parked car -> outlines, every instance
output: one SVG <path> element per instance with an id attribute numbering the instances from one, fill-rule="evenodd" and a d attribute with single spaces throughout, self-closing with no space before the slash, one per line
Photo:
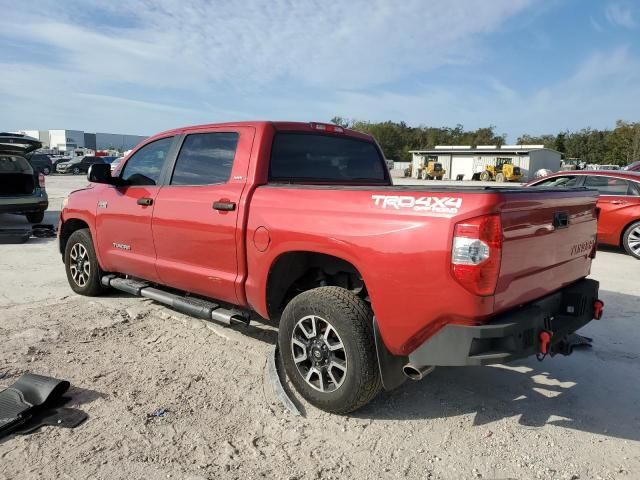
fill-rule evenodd
<path id="1" fill-rule="evenodd" d="M 636 172 L 620 170 L 612 171 L 598 170 L 596 171 L 577 171 L 569 173 L 556 173 L 542 179 L 531 182 L 526 186 L 532 186 L 550 188 L 585 187 L 596 189 L 599 193 L 597 205 L 600 211 L 598 225 L 598 244 L 623 247 L 633 257 L 640 259 L 640 172 Z"/>
<path id="2" fill-rule="evenodd" d="M 53 163 L 50 156 L 45 154 L 36 153 L 32 153 L 28 158 L 29 162 L 36 171 L 48 176 L 53 170 Z"/>
<path id="3" fill-rule="evenodd" d="M 640 161 L 636 161 L 624 167 L 623 170 L 628 171 L 640 171 Z"/>
<path id="4" fill-rule="evenodd" d="M 73 159 L 72 158 L 71 156 L 65 155 L 61 155 L 57 154 L 55 155 L 51 155 L 52 165 L 52 170 L 53 172 L 57 172 L 57 165 L 60 163 L 68 162 Z"/>
<path id="5" fill-rule="evenodd" d="M 326 124 L 282 122 L 241 122 L 178 129 L 158 134 L 136 147 L 113 177 L 109 165 L 93 164 L 87 178 L 94 184 L 70 194 L 61 211 L 59 242 L 69 284 L 80 295 L 100 295 L 108 286 L 158 301 L 190 315 L 227 324 L 248 323 L 252 312 L 279 324 L 278 342 L 284 369 L 298 392 L 311 403 L 329 412 L 346 413 L 365 405 L 383 388 L 394 389 L 406 379 L 420 379 L 435 367 L 501 363 L 536 354 L 571 354 L 567 336 L 601 314 L 597 281 L 588 278 L 596 241 L 596 192 L 591 190 L 437 186 L 393 186 L 381 151 L 372 136 Z M 560 222 L 564 228 L 548 231 L 551 222 Z"/>
<path id="6" fill-rule="evenodd" d="M 0 133 L 0 213 L 8 213 L 24 215 L 30 223 L 41 223 L 45 212 L 48 207 L 48 198 L 45 186 L 45 178 L 43 173 L 36 171 L 25 157 L 31 152 L 41 147 L 40 141 L 34 138 L 19 134 Z"/>
<path id="7" fill-rule="evenodd" d="M 116 171 L 121 164 L 124 159 L 124 157 L 117 157 L 111 162 L 110 167 L 112 173 Z"/>
<path id="8" fill-rule="evenodd" d="M 58 173 L 64 174 L 67 173 L 71 173 L 75 174 L 86 173 L 91 165 L 99 163 L 104 164 L 103 159 L 102 161 L 101 157 L 89 156 L 80 157 L 75 157 L 70 160 L 66 162 L 62 162 L 57 164 L 56 168 Z"/>

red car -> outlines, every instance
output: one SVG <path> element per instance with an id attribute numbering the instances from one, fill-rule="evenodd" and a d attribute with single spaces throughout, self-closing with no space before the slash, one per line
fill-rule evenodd
<path id="1" fill-rule="evenodd" d="M 623 168 L 624 171 L 640 171 L 640 161 L 636 161 Z"/>
<path id="2" fill-rule="evenodd" d="M 328 412 L 346 413 L 364 405 L 383 387 L 391 390 L 407 378 L 418 380 L 436 367 L 501 363 L 536 354 L 571 354 L 567 336 L 601 314 L 602 303 L 597 300 L 598 282 L 588 278 L 596 244 L 597 192 L 584 189 L 539 189 L 445 186 L 393 186 L 382 152 L 371 136 L 323 123 L 243 122 L 182 128 L 155 135 L 134 149 L 112 175 L 108 164 L 94 164 L 88 174 L 91 185 L 72 193 L 62 207 L 59 239 L 69 284 L 80 295 L 97 295 L 110 287 L 157 301 L 199 318 L 228 324 L 263 317 L 279 325 L 278 345 L 287 376 L 305 399 Z"/>
<path id="3" fill-rule="evenodd" d="M 601 209 L 598 224 L 598 244 L 623 247 L 628 253 L 640 260 L 640 172 L 630 171 L 583 171 L 561 172 L 556 173 L 530 183 L 526 186 L 549 187 L 582 187 L 593 188 L 599 191 L 597 206 Z"/>

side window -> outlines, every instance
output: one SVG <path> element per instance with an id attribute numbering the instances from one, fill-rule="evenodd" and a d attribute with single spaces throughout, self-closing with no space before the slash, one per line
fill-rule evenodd
<path id="1" fill-rule="evenodd" d="M 127 161 L 122 172 L 121 177 L 128 185 L 142 185 L 149 186 L 158 184 L 162 166 L 173 141 L 173 137 L 167 137 L 150 143 L 144 146 L 136 152 Z"/>
<path id="2" fill-rule="evenodd" d="M 239 137 L 238 133 L 228 132 L 189 134 L 185 139 L 178 155 L 171 181 L 171 185 L 204 185 L 224 183 L 228 181 L 232 167 Z"/>
<path id="3" fill-rule="evenodd" d="M 630 191 L 630 186 L 626 180 L 619 179 L 603 176 L 588 176 L 585 182 L 586 187 L 597 189 L 601 195 L 628 195 Z"/>
<path id="4" fill-rule="evenodd" d="M 578 178 L 575 176 L 561 176 L 559 177 L 554 177 L 540 182 L 534 185 L 540 187 L 575 187 L 577 183 Z"/>

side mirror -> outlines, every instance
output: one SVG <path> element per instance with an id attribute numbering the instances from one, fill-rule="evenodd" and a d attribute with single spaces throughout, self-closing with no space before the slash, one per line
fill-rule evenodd
<path id="1" fill-rule="evenodd" d="M 94 183 L 111 184 L 111 185 L 115 184 L 114 178 L 111 175 L 111 169 L 109 164 L 97 163 L 90 166 L 88 170 L 87 177 L 88 181 Z"/>

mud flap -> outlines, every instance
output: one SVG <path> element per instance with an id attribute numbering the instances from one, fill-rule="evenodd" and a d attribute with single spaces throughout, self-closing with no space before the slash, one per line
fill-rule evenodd
<path id="1" fill-rule="evenodd" d="M 403 372 L 403 366 L 409 362 L 407 357 L 394 355 L 387 349 L 381 336 L 379 330 L 376 319 L 374 316 L 373 322 L 375 343 L 378 362 L 381 378 L 384 389 L 388 391 L 397 388 L 404 383 L 407 379 Z"/>
<path id="2" fill-rule="evenodd" d="M 301 412 L 293 399 L 293 395 L 290 395 L 287 391 L 285 374 L 284 370 L 277 346 L 275 346 L 267 353 L 267 364 L 269 376 L 274 392 L 285 408 L 291 413 L 296 416 L 300 416 Z"/>

